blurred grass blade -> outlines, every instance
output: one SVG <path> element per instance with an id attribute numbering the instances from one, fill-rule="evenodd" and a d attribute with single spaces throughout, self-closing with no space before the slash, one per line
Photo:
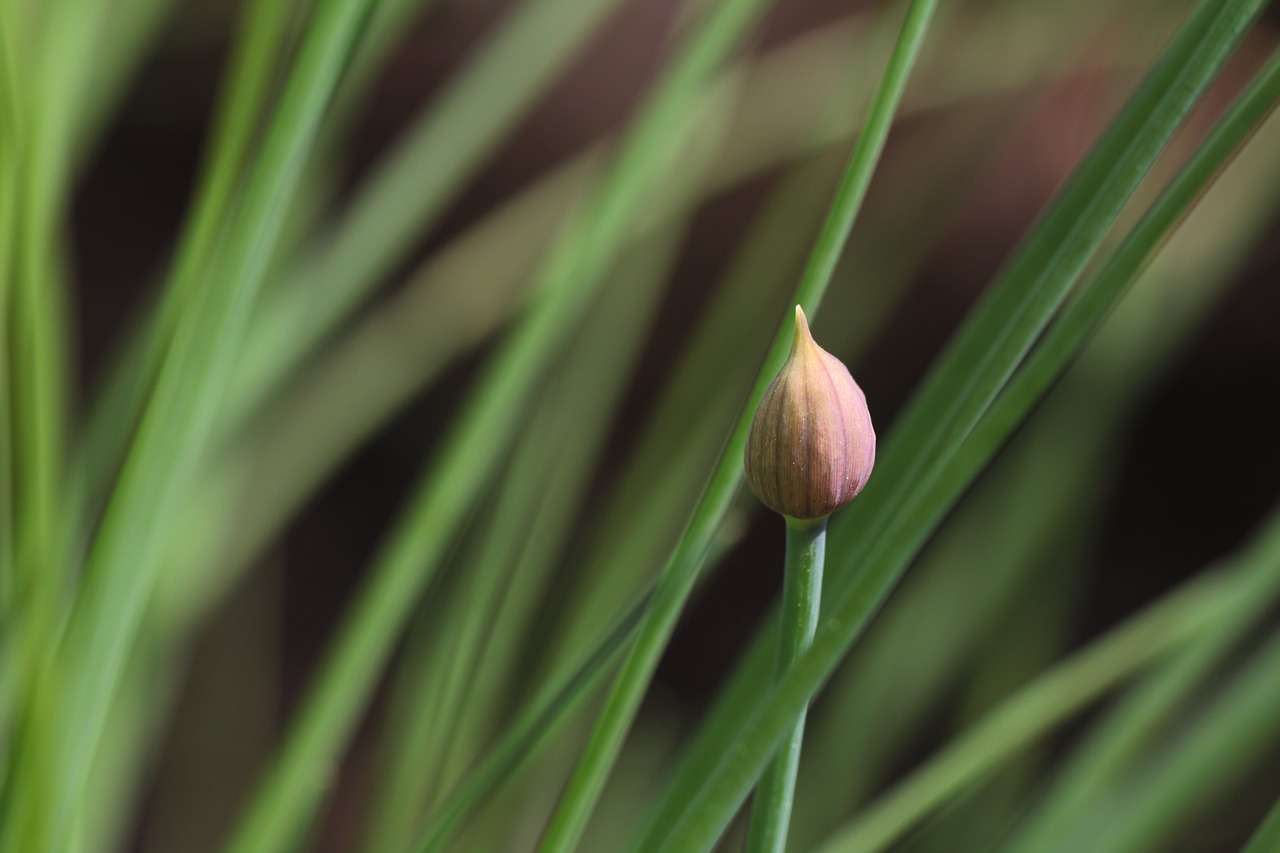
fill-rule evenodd
<path id="1" fill-rule="evenodd" d="M 652 609 L 607 701 L 606 705 L 540 845 L 544 853 L 571 850 L 580 838 L 672 630 L 697 577 L 711 539 L 741 482 L 741 461 L 746 431 L 756 404 L 779 367 L 789 342 L 785 323 L 776 336 L 738 422 L 685 531 L 663 571 Z M 795 299 L 814 316 L 848 237 L 883 147 L 908 75 L 920 49 L 935 4 L 926 0 L 910 4 L 903 30 L 809 260 L 795 292 Z"/>
<path id="2" fill-rule="evenodd" d="M 489 362 L 379 555 L 338 632 L 287 739 L 229 847 L 244 852 L 287 847 L 307 823 L 321 795 L 324 774 L 342 750 L 412 610 L 438 566 L 444 550 L 503 455 L 521 421 L 521 415 L 569 328 L 582 314 L 597 284 L 627 237 L 629 223 L 652 197 L 653 185 L 668 176 L 689 135 L 686 107 L 694 100 L 752 22 L 760 0 L 730 0 L 715 7 L 693 33 L 657 83 L 623 141 L 608 179 L 556 244 L 534 287 L 540 298 L 516 330 Z"/>
<path id="3" fill-rule="evenodd" d="M 1244 784 L 1250 776 L 1280 745 L 1280 719 L 1274 711 L 1280 704 L 1280 633 L 1272 633 L 1240 671 L 1225 684 L 1183 730 L 1176 732 L 1157 749 L 1154 758 L 1124 778 L 1104 807 L 1091 816 L 1083 836 L 1089 839 L 1089 849 L 1101 853 L 1140 853 L 1171 848 L 1179 833 L 1191 828 L 1197 818 L 1204 819 L 1207 810 Z M 1280 556 L 1272 554 L 1270 559 L 1280 563 Z"/>
<path id="4" fill-rule="evenodd" d="M 173 339 L 178 322 L 198 295 L 202 279 L 214 262 L 213 254 L 228 226 L 255 142 L 272 96 L 277 73 L 287 51 L 289 31 L 296 9 L 295 0 L 250 0 L 245 4 L 197 181 L 198 190 L 180 237 L 175 256 L 157 307 L 127 341 L 119 362 L 110 370 L 99 402 L 91 411 L 77 465 L 81 500 L 96 505 L 125 451 Z"/>
<path id="5" fill-rule="evenodd" d="M 22 118 L 18 64 L 14 44 L 15 6 L 0 3 L 0 354 L 10 352 L 9 320 L 16 272 L 13 256 L 19 200 Z M 0 364 L 0 529 L 14 531 L 16 514 L 12 433 L 15 416 L 12 407 L 10 387 L 12 379 L 8 356 Z M 13 536 L 0 536 L 0 618 L 7 622 L 11 617 L 19 585 Z"/>
<path id="6" fill-rule="evenodd" d="M 1081 816 L 1098 792 L 1114 781 L 1117 774 L 1132 763 L 1150 741 L 1152 734 L 1220 663 L 1238 641 L 1264 613 L 1277 594 L 1280 575 L 1273 567 L 1260 567 L 1260 575 L 1237 619 L 1223 624 L 1199 646 L 1141 685 L 1094 728 L 1081 746 L 1076 749 L 1038 805 L 1004 849 L 1025 852 L 1047 850 L 1052 839 L 1060 837 L 1064 827 Z M 1237 232 L 1250 230 L 1243 222 L 1237 226 Z M 1262 182 L 1262 186 L 1274 186 L 1274 179 Z M 1268 130 L 1280 131 L 1280 125 L 1273 124 Z M 1276 133 L 1269 133 L 1265 139 L 1273 140 Z"/>
<path id="7" fill-rule="evenodd" d="M 835 603 L 812 648 L 769 699 L 760 704 L 719 765 L 700 768 L 708 782 L 700 798 L 686 809 L 683 823 L 669 834 L 667 850 L 705 850 L 736 809 L 794 713 L 820 688 L 945 511 L 1008 434 L 995 427 L 972 443 L 982 451 L 962 454 L 951 464 L 952 456 L 1040 332 L 1146 170 L 1260 9 L 1257 2 L 1200 5 L 1175 37 L 1140 90 L 1077 171 L 945 355 L 891 437 L 873 482 L 852 510 L 834 520 L 843 541 L 845 529 L 863 537 L 833 554 L 837 566 Z M 1024 416 L 1032 401 L 1011 397 L 1010 410 Z"/>
<path id="8" fill-rule="evenodd" d="M 518 122 L 622 1 L 614 0 L 528 0 L 516 6 L 429 109 L 424 112 L 364 184 L 331 232 L 319 238 L 277 289 L 268 294 L 238 366 L 235 383 L 224 416 L 228 426 L 235 426 L 266 400 L 403 259 Z"/>
<path id="9" fill-rule="evenodd" d="M 419 853 L 441 853 L 468 818 L 502 786 L 545 739 L 549 738 L 586 696 L 631 641 L 652 602 L 652 591 L 643 596 L 585 660 L 560 685 L 545 690 L 542 696 L 529 704 L 484 758 L 445 800 L 428 822 L 428 827 L 415 849 Z"/>
<path id="10" fill-rule="evenodd" d="M 278 286 L 269 289 L 253 319 L 219 418 L 226 429 L 234 428 L 274 391 L 311 351 L 403 255 L 536 98 L 620 0 L 535 0 L 521 5 L 450 86 L 435 109 L 423 111 L 422 116 L 362 188 L 342 220 Z M 182 281 L 222 222 L 215 214 L 224 195 L 221 177 L 235 178 L 236 134 L 253 128 L 253 105 L 272 81 L 272 49 L 286 34 L 292 2 L 255 2 L 241 30 L 246 36 L 227 87 L 234 95 L 217 127 L 222 139 L 209 147 L 219 157 L 180 258 L 178 277 Z M 128 343 L 131 348 L 113 374 L 93 414 L 86 448 L 87 488 L 91 494 L 116 463 L 128 427 L 133 424 L 153 361 L 170 332 L 167 301 L 156 324 Z M 407 15 L 407 0 L 381 3 L 370 25 L 380 43 L 388 42 L 387 29 Z M 356 53 L 354 86 L 368 85 L 376 47 Z M 513 78 L 508 72 L 514 63 L 524 71 Z"/>
<path id="11" fill-rule="evenodd" d="M 92 144 L 100 138 L 125 96 L 128 87 L 142 67 L 162 30 L 168 16 L 178 4 L 173 0 L 116 0 L 109 5 L 105 29 L 96 33 L 93 55 L 93 69 L 80 90 L 81 102 L 76 117 L 77 127 L 74 133 L 76 162 L 83 163 L 92 151 Z"/>
<path id="12" fill-rule="evenodd" d="M 548 564 L 560 550 L 576 516 L 621 395 L 637 359 L 684 231 L 675 227 L 620 264 L 589 315 L 582 333 L 565 355 L 554 380 L 533 414 L 480 534 L 474 561 L 460 567 L 462 594 L 448 608 L 462 611 L 461 626 L 448 637 L 434 637 L 441 676 L 415 668 L 402 675 L 416 686 L 413 704 L 405 713 L 406 728 L 386 727 L 385 754 L 391 758 L 379 796 L 367 851 L 404 849 L 416 833 L 425 804 L 453 783 L 465 722 L 498 711 L 472 705 L 474 683 L 493 634 L 499 630 L 496 619 L 514 570 L 533 571 L 547 578 L 549 566 L 522 565 L 521 554 L 543 536 L 551 540 L 538 549 Z"/>
<path id="13" fill-rule="evenodd" d="M 49 662 L 70 588 L 68 537 L 63 532 L 65 480 L 64 455 L 70 387 L 67 372 L 69 321 L 64 267 L 62 222 L 72 181 L 78 107 L 86 78 L 93 74 L 91 43 L 106 12 L 106 3 L 51 2 L 42 11 L 38 27 L 12 4 L 4 13 L 4 109 L 9 159 L 4 165 L 12 218 L 4 269 L 6 334 L 3 365 L 8 403 L 6 476 L 11 479 L 12 526 L 3 535 L 12 538 L 13 595 L 20 600 L 21 618 L 11 623 L 24 632 L 14 640 L 21 651 L 17 681 L 22 708 L 15 710 L 14 747 L 8 771 L 16 782 L 0 807 L 0 850 L 36 849 L 22 840 L 31 833 L 37 840 L 53 830 L 56 820 L 50 804 L 59 781 L 52 769 L 60 743 L 52 731 L 50 717 L 57 707 Z"/>
<path id="14" fill-rule="evenodd" d="M 70 680 L 63 714 L 55 814 L 57 824 L 67 832 L 82 796 L 89 766 L 157 571 L 158 550 L 167 516 L 199 462 L 235 354 L 299 175 L 371 3 L 367 0 L 321 0 L 295 64 L 216 267 L 208 271 L 199 292 L 182 313 L 172 344 L 86 563 L 84 582 L 59 653 Z M 56 849 L 61 845 L 38 841 L 33 849 Z"/>

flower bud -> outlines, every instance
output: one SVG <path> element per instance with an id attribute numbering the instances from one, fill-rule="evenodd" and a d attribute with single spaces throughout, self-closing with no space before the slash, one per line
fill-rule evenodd
<path id="1" fill-rule="evenodd" d="M 815 344 L 802 309 L 796 306 L 795 336 L 789 358 L 764 394 L 751 426 L 744 453 L 747 482 L 763 503 L 780 514 L 797 519 L 824 518 L 853 499 L 865 486 L 874 465 L 875 436 L 864 394 L 841 361 Z"/>

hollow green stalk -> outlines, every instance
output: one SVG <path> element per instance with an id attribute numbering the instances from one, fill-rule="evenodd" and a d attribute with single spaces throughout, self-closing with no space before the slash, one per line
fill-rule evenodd
<path id="1" fill-rule="evenodd" d="M 826 517 L 813 520 L 786 519 L 787 527 L 782 612 L 774 668 L 776 677 L 780 678 L 811 643 L 818 623 L 826 539 Z M 802 709 L 770 766 L 762 776 L 755 797 L 745 853 L 782 853 L 785 848 L 805 723 L 806 711 Z"/>

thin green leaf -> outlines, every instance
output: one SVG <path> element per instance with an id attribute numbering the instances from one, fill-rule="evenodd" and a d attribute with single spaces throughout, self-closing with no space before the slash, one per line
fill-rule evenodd
<path id="1" fill-rule="evenodd" d="M 0 3 L 0 352 L 9 353 L 9 319 L 15 273 L 13 258 L 19 197 L 21 137 L 21 114 L 17 61 L 14 55 L 14 6 Z M 16 513 L 12 435 L 14 415 L 11 405 L 10 369 L 7 357 L 0 366 L 0 529 L 14 530 Z M 20 583 L 17 573 L 15 546 L 10 535 L 0 540 L 0 616 L 10 617 Z"/>
<path id="2" fill-rule="evenodd" d="M 60 833 L 69 831 L 83 793 L 89 767 L 155 576 L 164 522 L 195 468 L 218 411 L 217 407 L 252 304 L 265 277 L 266 267 L 304 163 L 372 0 L 323 0 L 294 66 L 217 265 L 179 320 L 174 339 L 89 556 L 80 593 L 60 651 L 69 682 L 63 714 L 55 814 Z M 56 849 L 61 845 L 40 843 L 40 849 Z"/>

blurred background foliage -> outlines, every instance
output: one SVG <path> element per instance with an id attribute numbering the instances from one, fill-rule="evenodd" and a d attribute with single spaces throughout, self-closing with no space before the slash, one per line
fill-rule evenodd
<path id="1" fill-rule="evenodd" d="M 6 271 L 5 543 L 0 720 L 7 850 L 61 822 L 41 813 L 41 744 L 76 705 L 74 689 L 37 687 L 83 560 L 109 600 L 136 609 L 85 779 L 73 850 L 222 850 L 259 784 L 373 565 L 433 566 L 399 603 L 411 619 L 387 668 L 353 665 L 372 695 L 350 690 L 351 742 L 312 784 L 323 807 L 304 833 L 309 850 L 405 851 L 515 724 L 633 614 L 683 531 L 779 324 L 901 24 L 901 3 L 774 1 L 730 59 L 690 89 L 666 124 L 681 144 L 658 152 L 621 216 L 597 206 L 625 129 L 711 3 L 668 0 L 383 0 L 379 3 L 176 0 L 4 3 L 5 112 L 0 257 Z M 1280 795 L 1280 652 L 1274 647 L 1280 578 L 1278 370 L 1280 366 L 1280 124 L 1263 123 L 945 522 L 812 708 L 789 849 L 1218 851 L 1240 847 Z M 813 332 L 859 378 L 882 438 L 989 280 L 1138 84 L 1190 3 L 943 1 Z M 717 530 L 706 572 L 666 652 L 580 849 L 627 850 L 779 590 L 783 527 L 745 493 Z M 535 749 L 486 794 L 455 849 L 532 850 L 592 727 L 599 688 L 552 704 Z M 1279 19 L 1271 9 L 1248 34 L 1120 217 L 1115 245 L 1274 51 Z M 500 434 L 456 429 L 503 356 L 515 363 Z M 195 400 L 159 366 L 186 342 L 224 387 Z M 576 300 L 523 363 L 516 330 L 557 299 Z M 224 317 L 246 331 L 201 347 L 202 317 Z M 61 647 L 84 650 L 91 692 L 100 637 L 89 627 Z M 127 491 L 136 470 L 162 472 L 166 490 Z M 485 455 L 484 471 L 448 463 L 469 440 Z M 435 499 L 446 522 L 434 528 L 405 520 Z M 474 474 L 476 494 L 426 490 Z M 588 270 L 576 291 L 555 278 L 560 267 Z M 220 281 L 256 282 L 219 303 Z M 112 553 L 100 531 L 123 530 Z M 736 822 L 720 847 L 737 850 Z"/>

